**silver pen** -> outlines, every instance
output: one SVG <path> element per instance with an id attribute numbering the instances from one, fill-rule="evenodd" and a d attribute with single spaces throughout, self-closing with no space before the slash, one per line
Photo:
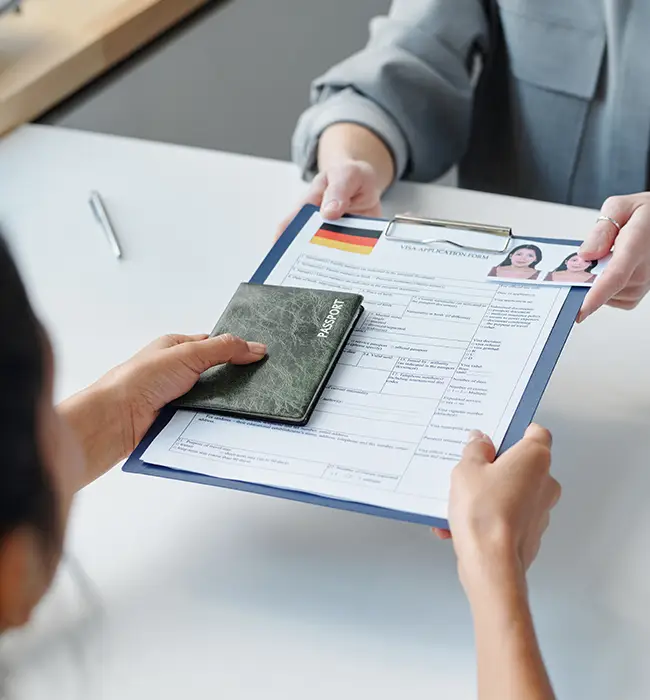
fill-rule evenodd
<path id="1" fill-rule="evenodd" d="M 97 221 L 103 230 L 114 254 L 119 260 L 122 256 L 122 252 L 115 232 L 99 192 L 93 190 L 90 194 L 89 203 L 92 211 Z"/>

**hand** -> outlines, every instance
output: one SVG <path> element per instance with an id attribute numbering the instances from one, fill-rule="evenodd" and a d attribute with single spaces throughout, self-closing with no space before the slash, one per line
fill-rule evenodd
<path id="1" fill-rule="evenodd" d="M 620 231 L 614 223 L 606 220 L 598 221 L 592 232 L 588 235 L 580 250 L 580 256 L 588 260 L 599 260 L 609 254 L 615 243 L 612 260 L 594 284 L 586 297 L 578 318 L 580 323 L 605 303 L 618 308 L 633 309 L 650 289 L 650 191 L 631 195 L 611 197 L 604 202 L 601 214 L 613 219 L 621 226 Z"/>
<path id="2" fill-rule="evenodd" d="M 492 440 L 481 433 L 473 431 L 460 462 L 452 473 L 449 513 L 449 520 L 455 549 L 458 557 L 460 578 L 468 593 L 478 578 L 487 575 L 517 577 L 523 579 L 526 571 L 537 555 L 543 534 L 549 525 L 550 512 L 560 498 L 560 485 L 550 476 L 551 452 L 551 437 L 549 432 L 536 425 L 531 425 L 520 442 L 494 461 L 496 453 Z"/>
<path id="3" fill-rule="evenodd" d="M 382 189 L 373 167 L 367 162 L 348 159 L 318 174 L 312 182 L 307 194 L 295 211 L 281 223 L 277 231 L 276 237 L 280 236 L 304 204 L 310 204 L 320 207 L 323 218 L 333 220 L 341 218 L 346 212 L 371 217 L 381 217 L 381 200 Z"/>
<path id="4" fill-rule="evenodd" d="M 166 335 L 154 341 L 125 363 L 115 368 L 101 379 L 98 384 L 110 387 L 121 407 L 120 413 L 128 421 L 122 432 L 127 443 L 123 450 L 125 456 L 135 448 L 164 406 L 189 391 L 197 381 L 201 373 L 213 366 L 229 362 L 235 364 L 247 364 L 258 361 L 266 354 L 267 346 L 253 342 L 247 342 L 231 335 L 212 337 L 205 335 L 186 336 L 182 335 Z"/>

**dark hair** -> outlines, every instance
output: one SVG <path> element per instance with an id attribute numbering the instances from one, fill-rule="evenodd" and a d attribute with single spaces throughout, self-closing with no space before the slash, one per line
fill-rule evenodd
<path id="1" fill-rule="evenodd" d="M 565 258 L 563 262 L 553 271 L 555 272 L 564 271 L 568 271 L 567 262 L 573 257 L 579 257 L 579 253 L 575 252 Z M 589 263 L 588 264 L 584 271 L 587 272 L 591 272 L 597 265 L 599 261 L 585 261 Z"/>
<path id="2" fill-rule="evenodd" d="M 0 541 L 19 526 L 31 526 L 41 535 L 45 545 L 55 544 L 57 535 L 56 501 L 49 477 L 45 470 L 39 451 L 38 428 L 38 409 L 44 385 L 44 367 L 45 335 L 31 307 L 25 290 L 6 244 L 0 235 L 0 328 L 2 332 L 0 343 L 0 508 Z"/>
<path id="3" fill-rule="evenodd" d="M 531 244 L 523 244 L 516 247 L 512 250 L 510 252 L 504 260 L 504 261 L 499 264 L 498 267 L 506 267 L 512 265 L 511 259 L 514 254 L 518 251 L 524 249 L 532 250 L 535 254 L 536 258 L 534 262 L 528 265 L 528 267 L 535 268 L 535 266 L 541 262 L 542 258 L 542 252 L 540 248 L 535 245 Z"/>

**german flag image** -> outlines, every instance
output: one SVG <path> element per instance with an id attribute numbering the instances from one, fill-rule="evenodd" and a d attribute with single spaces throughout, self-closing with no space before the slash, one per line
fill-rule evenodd
<path id="1" fill-rule="evenodd" d="M 365 254 L 370 254 L 379 239 L 381 235 L 381 231 L 377 231 L 348 227 L 336 224 L 323 223 L 320 228 L 312 238 L 310 242 L 314 244 L 354 253 Z"/>

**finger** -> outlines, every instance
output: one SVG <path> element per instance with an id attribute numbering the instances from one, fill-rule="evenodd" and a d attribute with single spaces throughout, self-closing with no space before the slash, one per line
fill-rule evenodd
<path id="1" fill-rule="evenodd" d="M 648 253 L 648 239 L 650 232 L 650 218 L 648 207 L 639 207 L 633 213 L 619 235 L 612 259 L 587 294 L 577 321 L 582 322 L 596 310 L 616 296 L 628 286 L 639 266 L 645 263 Z"/>
<path id="2" fill-rule="evenodd" d="M 281 236 L 305 204 L 310 204 L 316 206 L 320 206 L 322 202 L 323 197 L 327 184 L 327 178 L 325 173 L 319 173 L 313 180 L 304 198 L 301 202 L 299 206 L 294 209 L 288 216 L 281 221 L 276 230 L 275 237 L 276 241 Z"/>
<path id="3" fill-rule="evenodd" d="M 377 202 L 368 208 L 362 209 L 357 209 L 353 202 L 352 208 L 350 213 L 354 213 L 363 216 L 371 218 L 382 218 L 382 208 L 381 201 Z"/>
<path id="4" fill-rule="evenodd" d="M 463 461 L 469 461 L 482 464 L 492 463 L 496 457 L 496 449 L 491 439 L 486 435 L 480 431 L 472 430 L 469 435 L 467 443 L 463 452 Z"/>
<path id="5" fill-rule="evenodd" d="M 609 253 L 620 231 L 615 224 L 607 220 L 596 221 L 594 228 L 586 238 L 579 251 L 580 256 L 588 260 L 596 260 L 600 259 Z M 601 215 L 612 218 L 620 225 L 621 229 L 625 226 L 635 210 L 641 204 L 640 200 L 633 196 L 609 197 L 603 204 L 601 210 Z"/>
<path id="6" fill-rule="evenodd" d="M 548 528 L 550 524 L 550 514 L 547 510 L 542 517 L 539 523 L 539 533 L 541 537 L 544 534 Z"/>
<path id="7" fill-rule="evenodd" d="M 195 334 L 191 335 L 185 337 L 188 339 L 184 342 L 193 342 L 205 340 L 209 338 L 209 334 Z"/>
<path id="8" fill-rule="evenodd" d="M 206 334 L 193 335 L 173 334 L 167 334 L 156 339 L 147 345 L 141 352 L 145 352 L 153 350 L 158 350 L 170 348 L 188 342 L 204 340 L 210 337 Z"/>
<path id="9" fill-rule="evenodd" d="M 578 254 L 585 260 L 591 261 L 600 259 L 606 256 L 611 250 L 619 233 L 619 229 L 611 222 L 607 220 L 598 220 L 578 250 Z"/>
<path id="10" fill-rule="evenodd" d="M 648 285 L 644 284 L 637 284 L 629 283 L 621 292 L 607 302 L 611 306 L 618 308 L 629 309 L 635 308 L 644 297 L 648 290 Z"/>
<path id="11" fill-rule="evenodd" d="M 275 233 L 274 239 L 277 241 L 282 235 L 296 216 L 300 209 L 294 209 L 290 215 L 283 219 L 277 227 Z"/>
<path id="12" fill-rule="evenodd" d="M 524 434 L 524 439 L 534 441 L 550 450 L 552 446 L 552 434 L 546 429 L 534 423 L 529 425 Z"/>
<path id="13" fill-rule="evenodd" d="M 633 274 L 638 261 L 629 251 L 617 248 L 612 260 L 596 281 L 586 296 L 577 319 L 578 323 L 582 322 L 597 310 L 619 294 L 626 286 Z"/>
<path id="14" fill-rule="evenodd" d="M 309 204 L 320 207 L 323 203 L 325 194 L 328 184 L 328 178 L 326 173 L 322 172 L 317 175 L 312 182 L 303 202 L 303 204 Z M 297 208 L 299 212 L 301 207 Z"/>
<path id="15" fill-rule="evenodd" d="M 233 364 L 247 364 L 258 361 L 266 354 L 267 347 L 261 343 L 249 342 L 230 334 L 226 334 L 209 338 L 200 342 L 182 344 L 170 349 L 185 364 L 198 374 L 202 373 L 211 367 L 229 362 Z"/>
<path id="16" fill-rule="evenodd" d="M 608 301 L 607 305 L 613 308 L 628 311 L 635 309 L 638 305 L 640 300 L 638 298 L 632 299 L 620 299 L 616 298 L 616 299 Z"/>
<path id="17" fill-rule="evenodd" d="M 355 194 L 358 184 L 355 180 L 355 174 L 345 169 L 344 171 L 332 172 L 328 175 L 328 184 L 322 198 L 322 216 L 327 219 L 337 219 L 343 216 L 350 207 L 351 201 Z"/>
<path id="18" fill-rule="evenodd" d="M 437 537 L 441 540 L 446 540 L 451 539 L 452 536 L 449 530 L 433 527 L 432 530 Z"/>
<path id="19" fill-rule="evenodd" d="M 550 478 L 548 483 L 547 492 L 547 497 L 548 507 L 550 511 L 556 506 L 560 499 L 562 491 L 561 486 L 557 480 L 551 477 Z"/>
<path id="20" fill-rule="evenodd" d="M 643 281 L 635 281 L 635 277 L 638 277 L 639 269 L 638 267 L 631 280 L 626 286 L 614 299 L 619 300 L 630 300 L 634 298 L 641 299 L 646 293 L 650 285 L 645 279 L 645 274 Z"/>

